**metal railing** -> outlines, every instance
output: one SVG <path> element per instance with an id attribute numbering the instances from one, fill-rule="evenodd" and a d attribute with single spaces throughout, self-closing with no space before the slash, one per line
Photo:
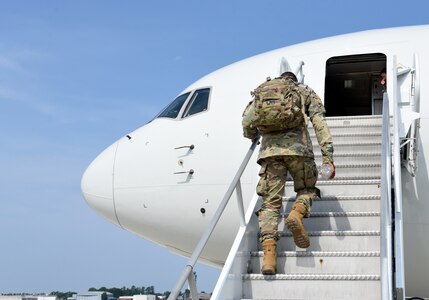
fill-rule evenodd
<path id="1" fill-rule="evenodd" d="M 399 300 L 405 299 L 405 289 L 404 266 L 404 248 L 403 229 L 402 198 L 402 173 L 401 168 L 400 145 L 399 128 L 401 120 L 400 119 L 400 113 L 399 109 L 397 77 L 398 75 L 396 68 L 397 65 L 396 56 L 393 56 L 391 74 L 395 74 L 391 78 L 393 102 L 393 122 L 394 126 L 393 135 L 393 174 L 395 213 L 395 234 L 394 238 L 395 244 L 395 281 L 396 299 Z"/>
<path id="2" fill-rule="evenodd" d="M 259 141 L 259 138 L 253 141 L 240 166 L 224 197 L 218 207 L 211 221 L 192 254 L 184 270 L 174 289 L 169 296 L 167 300 L 176 300 L 187 279 L 188 280 L 190 287 L 192 299 L 198 299 L 196 285 L 194 278 L 193 269 L 204 248 L 208 241 L 216 226 L 234 191 L 236 190 L 240 223 L 241 226 L 245 226 L 245 217 L 243 200 L 242 195 L 240 179 Z"/>
<path id="3" fill-rule="evenodd" d="M 390 129 L 390 124 L 389 101 L 387 93 L 384 93 L 383 98 L 383 112 L 382 133 L 381 162 L 381 234 L 380 232 L 381 240 L 380 250 L 381 264 L 381 300 L 393 300 L 393 273 L 392 232 L 392 222 L 391 218 L 392 214 L 391 188 L 392 174 L 391 146 Z"/>

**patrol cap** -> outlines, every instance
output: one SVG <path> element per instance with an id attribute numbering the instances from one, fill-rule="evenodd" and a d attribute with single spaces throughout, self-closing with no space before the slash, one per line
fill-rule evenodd
<path id="1" fill-rule="evenodd" d="M 288 71 L 283 73 L 282 72 L 281 77 L 289 78 L 296 82 L 298 82 L 296 75 L 292 72 Z"/>

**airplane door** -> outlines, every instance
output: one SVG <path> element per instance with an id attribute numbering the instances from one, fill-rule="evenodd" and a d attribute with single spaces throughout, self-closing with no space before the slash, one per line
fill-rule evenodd
<path id="1" fill-rule="evenodd" d="M 380 83 L 380 73 L 382 69 L 386 68 L 386 55 L 382 53 L 368 53 L 362 54 L 332 57 L 328 59 L 326 63 L 325 92 L 324 102 L 327 116 L 343 116 L 379 114 L 382 101 L 383 88 Z"/>

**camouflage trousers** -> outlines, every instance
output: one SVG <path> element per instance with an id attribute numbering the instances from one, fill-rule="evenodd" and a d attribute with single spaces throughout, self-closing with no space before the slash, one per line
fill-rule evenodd
<path id="1" fill-rule="evenodd" d="M 319 189 L 315 187 L 317 180 L 318 173 L 316 165 L 313 158 L 298 156 L 276 156 L 266 158 L 261 161 L 261 169 L 259 173 L 260 179 L 256 189 L 257 194 L 263 197 L 262 207 L 257 213 L 259 219 L 260 237 L 261 242 L 266 239 L 279 239 L 278 230 L 278 222 L 282 205 L 282 198 L 284 194 L 285 183 L 287 178 L 288 171 L 294 180 L 294 189 L 296 193 L 296 197 L 295 204 L 300 203 L 306 207 L 307 212 L 305 217 L 309 217 L 312 203 L 317 197 L 321 197 Z"/>

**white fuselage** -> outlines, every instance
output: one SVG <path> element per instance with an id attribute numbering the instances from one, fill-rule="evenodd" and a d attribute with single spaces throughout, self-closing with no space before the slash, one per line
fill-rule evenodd
<path id="1" fill-rule="evenodd" d="M 429 222 L 427 218 L 429 211 L 429 183 L 426 157 L 429 157 L 429 86 L 423 84 L 429 76 L 429 25 L 362 32 L 308 42 L 275 50 L 243 60 L 218 70 L 200 79 L 188 87 L 179 95 L 205 88 L 211 89 L 207 109 L 187 117 L 181 117 L 185 104 L 176 118 L 159 117 L 119 140 L 99 155 L 88 168 L 82 179 L 82 191 L 89 205 L 111 222 L 181 255 L 189 256 L 211 219 L 250 145 L 250 141 L 242 137 L 241 116 L 246 105 L 251 99 L 250 92 L 268 76 L 278 77 L 285 59 L 294 72 L 302 60 L 305 80 L 326 103 L 325 94 L 327 61 L 333 58 L 375 54 L 385 55 L 385 64 L 388 70 L 394 55 L 400 65 L 413 67 L 415 52 L 419 58 L 420 94 L 420 122 L 416 176 L 412 177 L 406 170 L 402 169 L 404 217 L 405 261 L 405 278 L 407 294 L 429 297 L 429 287 L 426 283 L 429 266 L 429 237 Z M 234 195 L 203 253 L 202 260 L 208 264 L 221 266 L 224 262 L 239 226 L 236 201 Z M 246 208 L 253 195 L 258 178 L 258 167 L 255 154 L 245 171 L 241 183 Z M 375 74 L 383 61 L 366 62 L 367 74 Z M 404 103 L 411 92 L 406 80 L 399 92 Z M 393 75 L 388 72 L 387 93 L 393 94 L 388 80 Z M 336 105 L 347 105 L 346 99 L 337 99 Z"/>

